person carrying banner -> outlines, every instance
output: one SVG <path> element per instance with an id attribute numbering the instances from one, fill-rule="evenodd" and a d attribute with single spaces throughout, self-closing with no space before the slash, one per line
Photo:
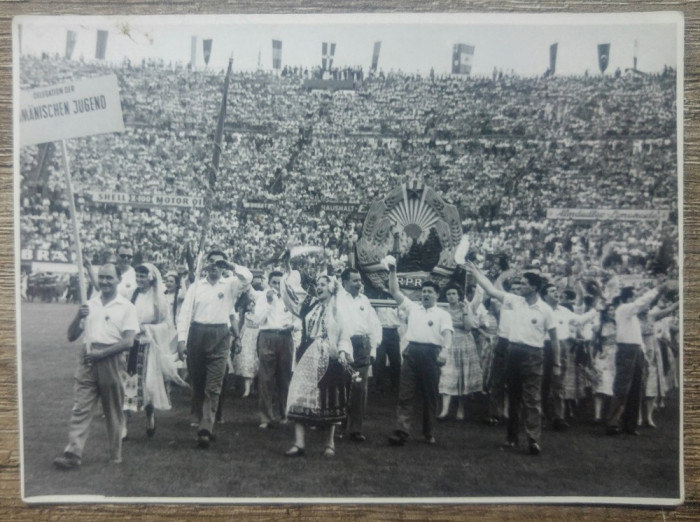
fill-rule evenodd
<path id="1" fill-rule="evenodd" d="M 133 344 L 135 336 L 140 329 L 135 306 L 116 291 L 120 276 L 117 266 L 105 263 L 98 272 L 98 283 L 100 292 L 80 307 L 68 330 L 68 340 L 74 342 L 84 333 L 83 346 L 79 353 L 78 363 L 75 375 L 74 400 L 69 427 L 69 441 L 63 455 L 53 461 L 56 468 L 63 470 L 76 469 L 80 467 L 84 448 L 97 401 L 100 400 L 106 421 L 109 446 L 109 459 L 111 463 L 120 463 L 122 459 L 122 427 L 125 422 L 123 409 L 124 399 L 124 389 L 119 370 L 124 366 L 124 354 Z"/>
<path id="2" fill-rule="evenodd" d="M 198 425 L 197 439 L 199 448 L 207 449 L 214 439 L 212 431 L 227 364 L 232 334 L 235 338 L 234 305 L 239 294 L 246 290 L 252 279 L 252 275 L 247 268 L 229 263 L 225 254 L 219 250 L 212 250 L 207 254 L 205 269 L 207 276 L 193 283 L 188 290 L 182 308 L 178 328 L 178 351 L 182 359 L 187 354 L 187 365 L 193 390 L 191 411 Z M 222 278 L 223 269 L 231 270 L 236 277 Z"/>

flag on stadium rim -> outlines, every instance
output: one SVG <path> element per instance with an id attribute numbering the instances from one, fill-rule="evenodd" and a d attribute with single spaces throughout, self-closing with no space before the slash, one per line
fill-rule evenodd
<path id="1" fill-rule="evenodd" d="M 598 44 L 598 61 L 600 70 L 603 75 L 607 67 L 609 62 L 610 44 L 606 43 L 607 44 Z"/>
<path id="2" fill-rule="evenodd" d="M 108 31 L 104 30 L 97 30 L 97 36 L 96 53 L 95 55 L 96 59 L 105 59 L 107 43 L 108 35 Z"/>
<path id="3" fill-rule="evenodd" d="M 212 46 L 212 39 L 207 39 L 203 40 L 203 49 L 205 65 L 208 65 L 210 58 Z"/>
<path id="4" fill-rule="evenodd" d="M 381 46 L 381 41 L 378 41 L 374 43 L 373 55 L 372 58 L 371 71 L 375 73 L 378 67 L 378 63 Z"/>
<path id="5" fill-rule="evenodd" d="M 452 70 L 452 74 L 470 74 L 475 47 L 465 44 L 455 44 L 453 47 Z"/>
<path id="6" fill-rule="evenodd" d="M 336 44 L 334 43 L 322 42 L 322 71 L 330 70 L 332 67 Z"/>
<path id="7" fill-rule="evenodd" d="M 192 36 L 191 41 L 191 53 L 190 62 L 192 67 L 196 66 L 197 59 L 196 61 L 197 55 L 197 36 Z"/>
<path id="8" fill-rule="evenodd" d="M 77 39 L 77 32 L 70 30 L 67 31 L 66 43 L 65 58 L 70 60 L 72 57 Z"/>
<path id="9" fill-rule="evenodd" d="M 273 57 L 272 61 L 274 70 L 281 70 L 282 45 L 282 41 L 273 39 L 272 41 Z"/>
<path id="10" fill-rule="evenodd" d="M 550 73 L 548 74 L 552 75 L 555 73 L 556 63 L 557 53 L 558 47 L 558 43 L 553 43 L 550 47 Z"/>
<path id="11" fill-rule="evenodd" d="M 638 50 L 638 42 L 635 38 L 634 42 L 633 57 L 633 70 L 637 70 Z"/>

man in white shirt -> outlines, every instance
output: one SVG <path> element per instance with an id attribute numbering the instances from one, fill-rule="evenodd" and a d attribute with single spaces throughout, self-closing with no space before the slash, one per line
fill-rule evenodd
<path id="1" fill-rule="evenodd" d="M 117 250 L 116 263 L 121 274 L 121 278 L 117 289 L 118 293 L 130 301 L 136 288 L 136 281 L 134 268 L 131 265 L 133 258 L 133 249 L 127 245 L 120 245 Z"/>
<path id="2" fill-rule="evenodd" d="M 259 361 L 258 380 L 260 423 L 259 428 L 265 429 L 279 422 L 283 422 L 286 416 L 286 403 L 292 372 L 292 363 L 294 351 L 293 336 L 293 314 L 287 308 L 279 293 L 283 272 L 273 271 L 268 276 L 269 289 L 258 293 L 253 317 L 259 326 L 258 343 Z"/>
<path id="3" fill-rule="evenodd" d="M 616 435 L 622 432 L 638 436 L 637 425 L 640 412 L 642 393 L 642 381 L 645 362 L 641 327 L 637 314 L 649 307 L 656 297 L 663 292 L 671 288 L 675 283 L 667 281 L 634 300 L 634 290 L 631 286 L 622 288 L 619 297 L 620 303 L 615 312 L 617 350 L 615 359 L 616 371 L 613 383 L 613 395 L 606 424 L 606 434 L 611 435 Z"/>
<path id="4" fill-rule="evenodd" d="M 133 344 L 135 336 L 140 329 L 134 305 L 116 292 L 119 279 L 118 269 L 112 264 L 104 264 L 98 272 L 98 285 L 100 292 L 79 308 L 78 313 L 68 328 L 68 338 L 72 343 L 85 332 L 75 375 L 75 394 L 69 430 L 69 442 L 64 451 L 64 455 L 54 460 L 54 465 L 61 470 L 75 469 L 79 467 L 96 403 L 100 399 L 106 420 L 111 463 L 121 463 L 122 438 L 121 433 L 125 420 L 123 410 L 124 398 L 124 389 L 119 370 L 125 366 L 124 354 Z"/>
<path id="5" fill-rule="evenodd" d="M 564 381 L 568 372 L 575 372 L 574 356 L 569 352 L 574 341 L 574 335 L 570 326 L 579 327 L 595 319 L 600 313 L 594 308 L 583 314 L 577 314 L 559 304 L 560 298 L 559 291 L 555 285 L 549 283 L 544 285 L 541 291 L 542 298 L 551 307 L 559 344 L 560 373 L 556 378 L 552 375 L 554 355 L 552 351 L 551 343 L 545 342 L 545 355 L 542 393 L 543 411 L 546 418 L 551 418 L 553 430 L 561 431 L 567 429 L 569 425 L 565 419 Z"/>
<path id="6" fill-rule="evenodd" d="M 214 439 L 212 432 L 228 359 L 232 336 L 236 337 L 234 304 L 241 292 L 246 291 L 252 279 L 252 275 L 247 268 L 229 263 L 224 253 L 218 250 L 212 250 L 206 257 L 206 267 L 207 277 L 197 281 L 190 286 L 184 299 L 178 322 L 178 352 L 182 358 L 187 353 L 187 365 L 192 387 L 192 413 L 198 423 L 198 446 L 206 450 Z M 226 269 L 231 270 L 236 276 L 224 279 L 221 272 Z"/>
<path id="7" fill-rule="evenodd" d="M 541 392 L 543 369 L 543 351 L 546 337 L 550 338 L 553 349 L 553 375 L 558 376 L 560 372 L 560 352 L 551 308 L 539 298 L 539 289 L 541 285 L 541 278 L 537 273 L 527 272 L 522 274 L 519 296 L 499 290 L 470 262 L 466 262 L 467 272 L 474 275 L 478 284 L 484 289 L 487 294 L 513 309 L 512 322 L 509 331 L 509 343 L 506 361 L 506 381 L 509 404 L 508 408 L 507 439 L 504 446 L 510 448 L 516 448 L 518 443 L 519 417 L 521 405 L 524 409 L 524 425 L 529 445 L 529 450 L 532 455 L 539 455 L 541 451 L 539 440 L 541 433 Z"/>
<path id="8" fill-rule="evenodd" d="M 454 330 L 450 314 L 436 306 L 439 290 L 437 283 L 429 281 L 423 283 L 421 289 L 421 304 L 414 303 L 400 292 L 395 264 L 390 264 L 389 269 L 389 291 L 399 306 L 407 315 L 408 321 L 406 335 L 408 345 L 403 353 L 397 412 L 397 428 L 389 439 L 389 444 L 393 446 L 403 446 L 409 437 L 414 399 L 419 391 L 423 412 L 423 435 L 427 444 L 435 444 L 434 429 L 439 397 L 438 385 L 439 379 L 439 367 L 445 364 L 445 356 L 440 354 L 451 347 Z"/>
<path id="9" fill-rule="evenodd" d="M 341 278 L 343 289 L 339 290 L 337 297 L 338 320 L 342 322 L 343 331 L 349 335 L 353 348 L 353 366 L 359 373 L 361 380 L 353 380 L 347 423 L 347 430 L 350 440 L 357 442 L 364 442 L 367 438 L 362 432 L 362 424 L 365 414 L 367 398 L 367 383 L 370 366 L 376 357 L 376 351 L 382 339 L 382 327 L 376 312 L 365 295 L 361 293 L 362 283 L 361 275 L 356 269 L 346 268 L 341 274 Z"/>

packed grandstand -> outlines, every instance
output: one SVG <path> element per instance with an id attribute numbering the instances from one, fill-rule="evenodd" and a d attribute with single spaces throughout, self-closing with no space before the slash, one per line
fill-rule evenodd
<path id="1" fill-rule="evenodd" d="M 394 187 L 413 178 L 423 182 L 456 206 L 475 253 L 487 264 L 505 255 L 524 264 L 538 263 L 550 273 L 564 273 L 582 255 L 589 265 L 616 264 L 622 272 L 637 274 L 652 266 L 665 244 L 667 256 L 677 255 L 678 199 L 675 72 L 670 67 L 660 74 L 621 73 L 608 75 L 521 77 L 496 71 L 489 77 L 418 75 L 389 72 L 370 77 L 356 73 L 350 87 L 324 88 L 323 82 L 309 83 L 314 71 L 288 67 L 282 73 L 233 71 L 224 140 L 207 242 L 227 248 L 237 262 L 256 269 L 277 258 L 289 242 L 324 246 L 332 259 L 342 265 L 362 231 L 363 209 Z M 152 194 L 204 198 L 225 71 L 154 62 L 110 64 L 23 55 L 20 64 L 20 87 L 27 88 L 111 73 L 118 77 L 126 132 L 70 140 L 68 144 L 83 251 L 98 264 L 123 241 L 135 245 L 139 256 L 168 268 L 181 261 L 187 245 L 196 245 L 201 231 L 201 208 L 125 205 L 101 202 L 94 194 Z M 50 144 L 23 147 L 20 152 L 20 238 L 22 252 L 71 252 L 72 236 L 60 149 Z M 668 219 L 633 221 L 589 221 L 546 218 L 550 208 L 640 209 L 668 211 Z"/>

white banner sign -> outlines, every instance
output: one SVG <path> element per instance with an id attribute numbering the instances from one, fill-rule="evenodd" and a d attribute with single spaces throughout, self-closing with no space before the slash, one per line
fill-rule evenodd
<path id="1" fill-rule="evenodd" d="M 204 206 L 204 197 L 199 197 L 177 196 L 172 195 L 152 194 L 135 194 L 116 192 L 109 192 L 90 191 L 83 193 L 87 196 L 95 203 L 101 203 L 156 207 L 191 207 L 200 208 Z"/>
<path id="2" fill-rule="evenodd" d="M 600 220 L 627 221 L 660 220 L 668 220 L 669 216 L 669 210 L 641 209 L 590 209 L 568 208 L 549 208 L 547 211 L 547 219 L 578 220 L 595 221 Z"/>
<path id="3" fill-rule="evenodd" d="M 20 91 L 20 145 L 22 146 L 104 133 L 124 131 L 124 127 L 117 79 L 115 75 L 79 80 L 70 83 Z"/>

